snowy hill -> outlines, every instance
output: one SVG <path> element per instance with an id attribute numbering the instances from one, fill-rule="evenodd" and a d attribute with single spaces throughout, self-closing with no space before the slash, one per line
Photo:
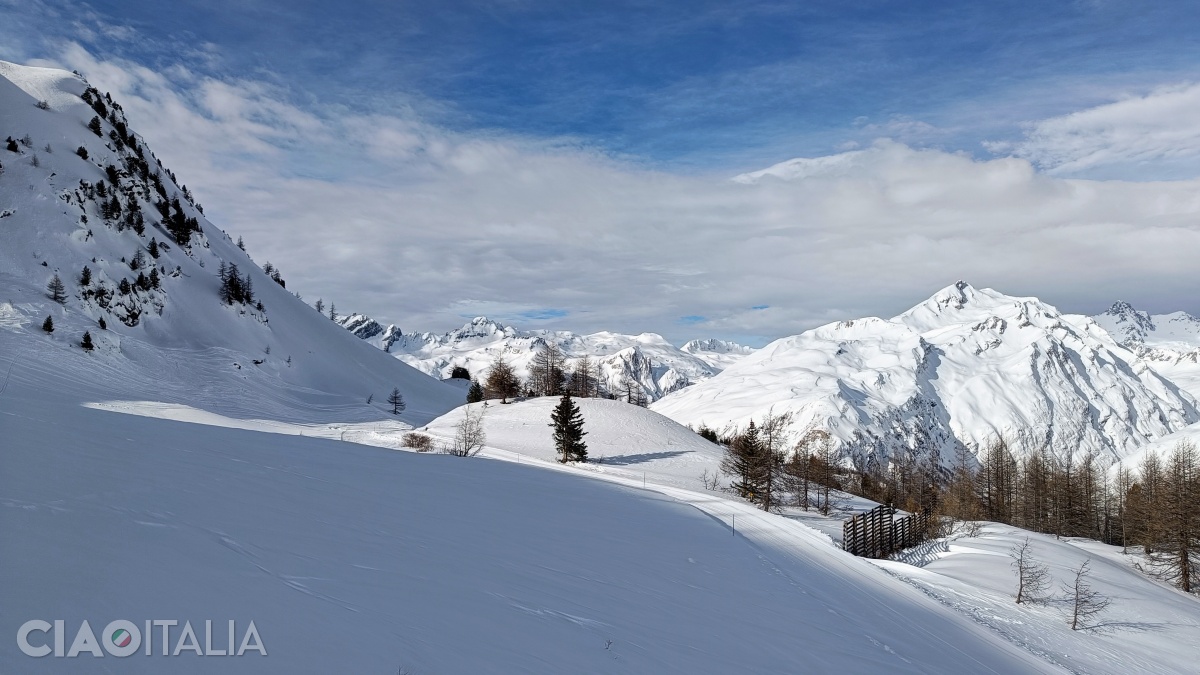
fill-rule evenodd
<path id="1" fill-rule="evenodd" d="M 89 356 L 73 350 L 44 372 L 18 362 L 0 390 L 5 469 L 0 474 L 0 572 L 7 581 L 0 623 L 0 671 L 34 673 L 114 668 L 131 673 L 485 673 L 694 673 L 831 671 L 907 673 L 1064 672 L 858 558 L 852 558 L 804 526 L 713 495 L 653 489 L 563 467 L 408 453 L 341 442 L 152 418 L 79 405 L 109 395 L 96 381 Z M 205 619 L 214 621 L 212 648 L 226 648 L 225 622 L 235 620 L 239 638 L 253 620 L 267 653 L 236 657 L 162 656 L 162 628 L 154 628 L 150 656 L 30 658 L 17 650 L 17 627 L 30 619 L 64 620 L 68 648 L 84 619 L 98 632 L 112 619 L 180 621 L 168 630 L 168 647 L 180 645 L 187 620 L 205 644 Z M 53 635 L 34 634 L 31 643 L 53 645 Z"/>
<path id="2" fill-rule="evenodd" d="M 405 419 L 419 424 L 461 403 L 461 394 L 373 350 L 306 306 L 284 288 L 285 279 L 264 273 L 226 234 L 209 223 L 191 196 L 127 124 L 119 105 L 70 72 L 0 63 L 0 134 L 15 140 L 0 152 L 0 289 L 0 339 L 8 356 L 52 361 L 69 352 L 78 352 L 85 331 L 96 347 L 89 355 L 95 376 L 110 383 L 113 395 L 195 403 L 197 396 L 216 409 L 251 414 L 294 416 L 297 406 L 333 411 L 345 419 L 380 418 L 387 393 L 397 386 L 410 402 Z M 222 301 L 222 271 L 228 280 L 236 276 L 238 299 Z M 48 298 L 47 285 L 57 274 L 63 283 L 63 303 Z M 52 334 L 41 330 L 48 315 L 55 326 Z"/>
<path id="3" fill-rule="evenodd" d="M 584 469 L 610 474 L 648 480 L 653 483 L 703 490 L 703 474 L 716 475 L 724 450 L 676 422 L 644 408 L 619 401 L 599 399 L 575 399 L 583 417 L 590 464 Z M 489 447 L 520 454 L 523 458 L 550 462 L 556 459 L 549 420 L 551 411 L 559 402 L 558 397 L 540 397 L 504 405 L 492 402 L 459 408 L 432 422 L 422 430 L 437 438 L 451 440 L 467 408 L 484 411 L 482 420 Z"/>
<path id="4" fill-rule="evenodd" d="M 728 424 L 744 425 L 770 410 L 795 413 L 794 428 L 821 427 L 854 451 L 886 454 L 908 447 L 940 452 L 943 463 L 952 460 L 959 442 L 973 448 L 1006 435 L 1020 451 L 1049 443 L 1056 449 L 1088 450 L 1119 459 L 1145 443 L 1200 420 L 1195 400 L 1120 346 L 1095 322 L 1077 321 L 1035 298 L 1018 298 L 959 282 L 893 319 L 870 318 L 834 323 L 772 343 L 714 378 L 658 401 L 652 408 L 682 423 L 720 428 Z"/>
<path id="5" fill-rule="evenodd" d="M 608 332 L 580 335 L 566 331 L 534 330 L 524 331 L 481 317 L 445 334 L 421 333 L 404 334 L 394 325 L 385 328 L 367 317 L 355 314 L 339 320 L 344 327 L 432 377 L 448 378 L 456 365 L 467 368 L 473 376 L 483 376 L 497 355 L 503 355 L 522 377 L 526 377 L 533 357 L 543 344 L 554 344 L 567 356 L 569 365 L 586 356 L 599 365 L 605 385 L 613 393 L 626 392 L 631 381 L 650 402 L 669 393 L 711 377 L 753 350 L 735 343 L 713 340 L 689 342 L 684 348 L 676 348 L 657 334 L 648 333 L 632 336 Z"/>
<path id="6" fill-rule="evenodd" d="M 1200 399 L 1200 319 L 1183 312 L 1158 315 L 1153 315 L 1137 310 L 1126 302 L 1117 302 L 1106 312 L 1091 318 L 1111 334 L 1118 343 L 1135 354 L 1160 373 L 1190 393 L 1195 398 Z"/>

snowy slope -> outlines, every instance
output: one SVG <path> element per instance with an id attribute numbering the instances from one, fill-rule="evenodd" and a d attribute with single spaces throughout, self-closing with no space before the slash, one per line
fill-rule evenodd
<path id="1" fill-rule="evenodd" d="M 590 463 L 585 469 L 659 484 L 703 490 L 702 475 L 717 473 L 724 449 L 702 438 L 686 427 L 647 409 L 620 401 L 597 399 L 574 399 L 581 409 Z M 523 458 L 554 462 L 556 457 L 549 424 L 551 411 L 560 401 L 555 397 L 540 397 L 507 404 L 493 402 L 468 406 L 474 410 L 484 410 L 483 423 L 489 448 L 520 454 Z M 463 406 L 432 422 L 423 430 L 438 438 L 451 440 L 467 406 Z"/>
<path id="2" fill-rule="evenodd" d="M 225 233 L 213 226 L 134 132 L 121 141 L 116 130 L 126 124 L 117 104 L 103 101 L 110 117 L 102 122 L 102 139 L 86 127 L 97 111 L 80 98 L 88 85 L 71 73 L 0 63 L 0 135 L 31 140 L 16 152 L 0 149 L 0 213 L 0 333 L 11 333 L 15 350 L 61 353 L 76 350 L 86 330 L 96 344 L 93 372 L 113 385 L 114 396 L 194 403 L 197 397 L 217 409 L 241 415 L 288 416 L 297 406 L 326 411 L 331 419 L 381 418 L 385 396 L 398 386 L 410 403 L 405 419 L 419 424 L 460 404 L 462 394 L 370 348 L 312 310 L 265 274 Z M 218 298 L 220 264 L 235 264 L 250 280 L 263 312 L 252 304 L 224 305 Z M 175 202 L 172 217 L 195 218 L 198 229 L 186 246 L 176 244 L 155 202 Z M 161 277 L 160 289 L 117 290 L 122 279 L 131 283 L 154 267 Z M 47 298 L 46 284 L 56 272 L 65 283 L 67 300 L 62 306 Z M 102 210 L 101 182 L 109 198 L 118 194 L 122 215 L 106 218 Z M 51 336 L 40 330 L 47 314 L 57 328 Z M 85 264 L 94 278 L 86 287 L 78 281 Z M 129 264 L 139 254 L 147 263 L 136 271 Z M 161 254 L 154 260 L 147 249 L 153 239 Z M 130 223 L 141 218 L 142 235 Z M 75 153 L 81 146 L 87 150 L 87 160 Z M 49 109 L 39 109 L 38 100 L 47 101 Z"/>
<path id="3" fill-rule="evenodd" d="M 736 363 L 746 356 L 753 353 L 754 349 L 735 342 L 715 339 L 708 339 L 704 340 L 693 340 L 686 343 L 679 349 L 684 352 L 693 355 L 721 371 Z"/>
<path id="4" fill-rule="evenodd" d="M 632 380 L 647 399 L 653 401 L 669 393 L 711 377 L 752 350 L 734 343 L 719 341 L 694 341 L 678 349 L 656 334 L 648 333 L 632 336 L 609 332 L 581 335 L 565 331 L 535 330 L 524 331 L 478 316 L 462 327 L 444 334 L 422 333 L 403 334 L 395 325 L 385 327 L 363 315 L 354 314 L 340 320 L 347 329 L 416 368 L 434 377 L 447 378 L 455 366 L 465 367 L 475 376 L 484 376 L 497 355 L 503 355 L 523 378 L 535 354 L 544 344 L 554 344 L 567 356 L 569 365 L 586 356 L 599 365 L 608 391 L 626 392 L 626 382 Z"/>
<path id="5" fill-rule="evenodd" d="M 0 392 L 5 471 L 0 472 L 1 602 L 0 671 L 32 673 L 119 667 L 120 672 L 696 673 L 829 671 L 918 673 L 1063 672 L 860 560 L 846 555 L 804 527 L 734 502 L 683 491 L 670 494 L 587 479 L 568 468 L 522 466 L 509 462 L 406 453 L 327 440 L 196 425 L 80 406 L 109 394 L 93 377 L 89 356 L 71 351 L 58 361 L 19 361 Z M 239 632 L 253 619 L 269 656 L 161 657 L 157 630 L 153 656 L 62 659 L 25 657 L 10 637 L 29 618 L 64 619 L 71 637 L 84 618 L 98 629 L 112 619 L 238 622 Z M 168 644 L 177 645 L 182 628 L 175 627 Z M 729 536 L 734 514 L 739 534 Z M 227 639 L 216 630 L 215 648 Z"/>
<path id="6" fill-rule="evenodd" d="M 1140 311 L 1125 302 L 1117 302 L 1106 312 L 1091 318 L 1111 334 L 1117 342 L 1134 353 L 1161 374 L 1200 400 L 1200 320 L 1184 312 L 1156 315 Z"/>
<path id="7" fill-rule="evenodd" d="M 1120 548 L 1085 539 L 1061 539 L 989 522 L 978 536 L 960 535 L 928 543 L 899 557 L 898 561 L 877 561 L 884 569 L 1014 641 L 1080 673 L 1182 673 L 1194 671 L 1196 650 L 1200 645 L 1200 598 L 1188 595 L 1135 571 L 1133 565 L 1140 561 L 1134 550 L 1125 556 Z M 1073 580 L 1073 571 L 1086 561 L 1090 563 L 1090 584 L 1111 601 L 1110 608 L 1096 619 L 1099 629 L 1071 633 L 1066 622 L 1063 586 Z M 1016 604 L 1011 548 L 1028 537 L 1033 559 L 1049 568 L 1051 601 L 1045 604 Z"/>
<path id="8" fill-rule="evenodd" d="M 652 408 L 684 424 L 721 428 L 730 423 L 743 425 L 771 410 L 795 413 L 794 429 L 825 428 L 844 444 L 859 451 L 886 454 L 903 446 L 940 451 L 944 463 L 953 459 L 958 442 L 974 448 L 1004 435 L 1021 451 L 1048 442 L 1057 448 L 1084 449 L 1119 459 L 1145 443 L 1200 420 L 1195 400 L 1113 341 L 1097 324 L 1072 320 L 1036 298 L 1014 298 L 959 282 L 893 319 L 868 318 L 826 325 L 797 336 L 776 341 L 710 380 L 656 402 Z"/>

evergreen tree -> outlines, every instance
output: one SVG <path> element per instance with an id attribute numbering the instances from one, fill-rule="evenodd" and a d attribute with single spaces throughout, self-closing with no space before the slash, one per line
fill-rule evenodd
<path id="1" fill-rule="evenodd" d="M 7 138 L 7 143 L 6 147 L 8 151 L 16 153 L 20 153 L 20 148 L 16 141 L 10 137 Z"/>
<path id="2" fill-rule="evenodd" d="M 124 278 L 123 277 L 118 287 L 119 292 L 123 295 L 127 295 L 132 292 L 132 288 L 128 279 Z"/>
<path id="3" fill-rule="evenodd" d="M 453 366 L 450 378 L 453 379 L 461 379 L 472 380 L 471 376 L 467 368 L 460 366 Z"/>
<path id="4" fill-rule="evenodd" d="M 99 116 L 94 116 L 88 124 L 88 129 L 92 131 L 96 135 L 101 138 L 102 132 L 101 122 Z"/>
<path id="5" fill-rule="evenodd" d="M 483 388 L 477 380 L 472 379 L 471 384 L 468 389 L 466 401 L 468 404 L 480 402 L 484 399 L 484 392 Z"/>
<path id="6" fill-rule="evenodd" d="M 237 247 L 243 251 L 246 251 L 245 246 L 242 237 L 239 236 L 238 240 L 237 241 Z"/>
<path id="7" fill-rule="evenodd" d="M 316 302 L 314 308 L 319 313 L 324 313 L 324 304 L 323 299 L 319 298 Z"/>
<path id="8" fill-rule="evenodd" d="M 336 321 L 338 316 L 335 304 L 331 303 L 329 309 L 328 315 L 331 320 Z"/>
<path id="9" fill-rule="evenodd" d="M 148 246 L 148 252 L 151 257 L 155 259 L 159 258 L 159 247 L 156 240 L 153 236 Z"/>
<path id="10" fill-rule="evenodd" d="M 83 146 L 79 146 L 75 152 L 82 159 L 87 160 L 89 156 L 87 149 Z"/>
<path id="11" fill-rule="evenodd" d="M 80 344 L 81 348 L 86 351 L 91 351 L 95 348 L 91 337 L 89 332 L 85 331 Z"/>
<path id="12" fill-rule="evenodd" d="M 765 475 L 762 470 L 763 450 L 757 426 L 752 419 L 746 432 L 734 436 L 726 450 L 726 454 L 721 463 L 721 470 L 733 478 L 729 489 L 742 498 L 756 503 L 763 489 Z"/>
<path id="13" fill-rule="evenodd" d="M 98 326 L 99 324 L 100 329 L 105 330 L 107 329 L 106 322 L 104 318 L 105 317 L 100 317 L 98 321 Z"/>
<path id="14" fill-rule="evenodd" d="M 160 288 L 160 283 L 161 283 L 159 275 L 157 268 L 152 268 L 149 276 L 149 280 L 150 288 L 156 289 Z"/>
<path id="15" fill-rule="evenodd" d="M 55 302 L 61 304 L 65 303 L 66 298 L 65 289 L 65 285 L 59 276 L 55 274 L 47 285 L 47 291 L 51 299 Z"/>
<path id="16" fill-rule="evenodd" d="M 82 270 L 80 275 L 79 282 L 81 286 L 86 286 L 90 285 L 92 278 L 92 273 L 89 267 L 85 265 Z"/>
<path id="17" fill-rule="evenodd" d="M 554 428 L 553 437 L 560 464 L 570 461 L 587 462 L 587 452 L 583 437 L 587 433 L 583 429 L 583 419 L 579 408 L 572 399 L 570 394 L 564 394 L 561 398 L 559 403 L 552 412 L 550 426 Z"/>
<path id="18" fill-rule="evenodd" d="M 52 318 L 49 314 L 42 324 L 42 329 L 46 332 L 51 334 L 54 330 L 54 326 Z"/>
<path id="19" fill-rule="evenodd" d="M 404 410 L 406 406 L 403 397 L 398 388 L 394 388 L 387 398 L 387 403 L 392 406 L 392 414 L 397 415 Z"/>

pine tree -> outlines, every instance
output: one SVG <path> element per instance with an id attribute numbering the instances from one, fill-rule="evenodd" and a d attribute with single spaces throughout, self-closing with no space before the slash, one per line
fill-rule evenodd
<path id="1" fill-rule="evenodd" d="M 149 283 L 151 288 L 156 289 L 160 288 L 161 280 L 157 268 L 152 268 L 149 277 Z"/>
<path id="2" fill-rule="evenodd" d="M 99 116 L 94 116 L 88 124 L 88 129 L 92 131 L 96 136 L 101 137 L 102 135 L 102 129 L 101 122 Z"/>
<path id="3" fill-rule="evenodd" d="M 49 333 L 53 333 L 54 329 L 54 326 L 52 318 L 49 314 L 42 324 L 42 328 L 45 332 Z"/>
<path id="4" fill-rule="evenodd" d="M 315 310 L 319 313 L 324 313 L 324 304 L 323 299 L 319 298 L 316 302 L 314 306 Z"/>
<path id="5" fill-rule="evenodd" d="M 148 248 L 148 252 L 151 257 L 155 259 L 159 258 L 159 247 L 156 239 L 152 237 L 151 241 L 149 243 Z"/>
<path id="6" fill-rule="evenodd" d="M 82 160 L 87 160 L 89 156 L 87 149 L 83 146 L 79 146 L 75 152 Z"/>
<path id="7" fill-rule="evenodd" d="M 105 317 L 100 317 L 98 321 L 98 326 L 99 324 L 100 329 L 105 330 L 107 329 L 106 322 L 104 318 Z"/>
<path id="8" fill-rule="evenodd" d="M 237 247 L 243 251 L 246 251 L 245 246 L 242 237 L 239 236 L 238 240 L 237 241 Z"/>
<path id="9" fill-rule="evenodd" d="M 80 275 L 79 282 L 80 285 L 85 287 L 90 285 L 92 278 L 92 273 L 89 267 L 85 265 L 82 270 Z"/>
<path id="10" fill-rule="evenodd" d="M 398 388 L 394 388 L 387 398 L 387 403 L 392 406 L 392 414 L 397 415 L 404 410 L 406 406 L 403 397 Z"/>
<path id="11" fill-rule="evenodd" d="M 89 332 L 85 331 L 80 344 L 81 348 L 86 351 L 91 351 L 95 348 L 91 337 Z"/>
<path id="12" fill-rule="evenodd" d="M 757 503 L 763 488 L 765 477 L 762 470 L 763 450 L 757 426 L 752 419 L 746 431 L 734 437 L 726 449 L 726 454 L 721 463 L 721 470 L 733 478 L 729 488 L 733 492 L 744 499 Z"/>
<path id="13" fill-rule="evenodd" d="M 328 315 L 331 320 L 336 321 L 338 316 L 335 304 L 331 303 L 329 309 Z"/>
<path id="14" fill-rule="evenodd" d="M 65 303 L 66 298 L 65 285 L 59 276 L 55 274 L 47 285 L 47 291 L 51 299 L 55 302 L 61 304 Z"/>
<path id="15" fill-rule="evenodd" d="M 122 278 L 121 282 L 119 283 L 118 288 L 119 292 L 123 295 L 127 295 L 132 292 L 132 288 L 128 279 Z"/>
<path id="16" fill-rule="evenodd" d="M 484 392 L 483 388 L 477 380 L 472 379 L 471 384 L 468 389 L 466 401 L 468 404 L 480 402 L 484 399 Z"/>
<path id="17" fill-rule="evenodd" d="M 565 463 L 570 461 L 587 462 L 587 452 L 583 437 L 587 432 L 583 430 L 583 420 L 580 409 L 574 402 L 569 394 L 564 394 L 551 414 L 554 440 L 560 463 Z"/>

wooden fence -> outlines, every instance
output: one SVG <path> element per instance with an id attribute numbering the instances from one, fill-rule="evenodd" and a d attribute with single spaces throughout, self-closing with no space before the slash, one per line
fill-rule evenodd
<path id="1" fill-rule="evenodd" d="M 884 505 L 880 505 L 869 511 L 852 517 L 843 523 L 843 549 L 860 557 L 883 559 L 897 551 L 914 546 L 926 540 L 929 527 L 930 515 L 928 511 L 909 515 L 899 519 L 894 519 L 895 509 Z"/>

